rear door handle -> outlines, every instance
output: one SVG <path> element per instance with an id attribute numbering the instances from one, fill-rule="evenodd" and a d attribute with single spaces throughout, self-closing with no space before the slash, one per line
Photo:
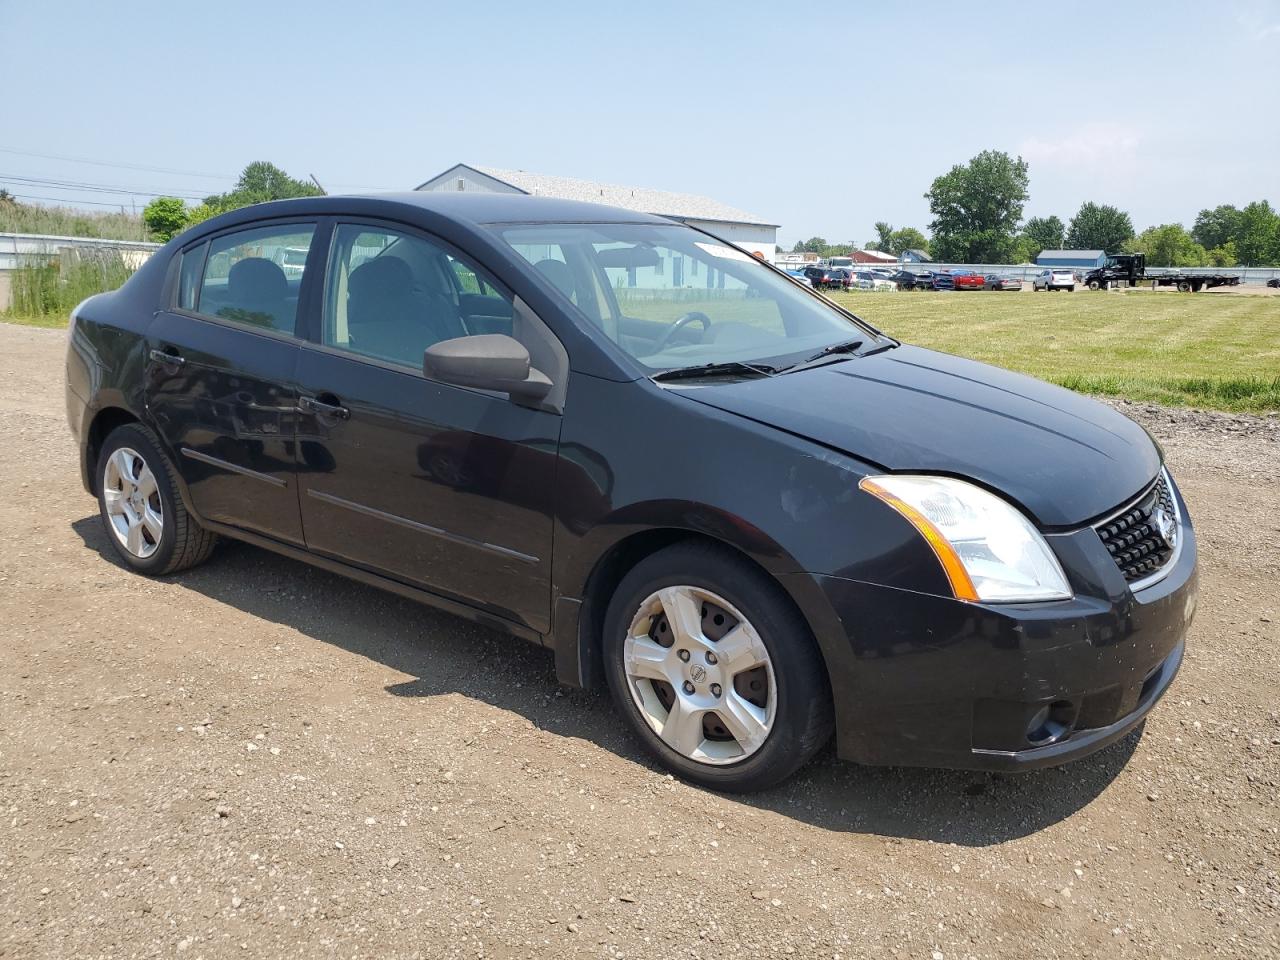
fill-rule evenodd
<path id="1" fill-rule="evenodd" d="M 350 412 L 348 408 L 339 404 L 324 402 L 316 398 L 308 397 L 300 397 L 298 407 L 304 412 L 313 413 L 320 416 L 345 420 L 350 418 Z"/>
<path id="2" fill-rule="evenodd" d="M 186 364 L 185 358 L 175 352 L 169 352 L 159 349 L 152 349 L 149 354 L 150 359 L 153 361 L 169 367 L 180 367 Z"/>

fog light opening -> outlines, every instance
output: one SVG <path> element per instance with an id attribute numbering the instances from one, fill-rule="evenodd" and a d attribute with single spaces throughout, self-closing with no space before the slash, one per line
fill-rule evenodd
<path id="1" fill-rule="evenodd" d="M 1076 718 L 1076 707 L 1069 701 L 1061 700 L 1042 706 L 1031 718 L 1027 727 L 1027 740 L 1033 746 L 1043 746 L 1059 741 L 1071 732 Z"/>

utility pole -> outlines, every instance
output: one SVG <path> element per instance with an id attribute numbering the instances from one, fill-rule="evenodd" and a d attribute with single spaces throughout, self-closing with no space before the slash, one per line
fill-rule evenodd
<path id="1" fill-rule="evenodd" d="M 310 179 L 314 184 L 320 190 L 322 194 L 327 196 L 327 192 L 322 186 L 314 174 L 309 174 Z"/>

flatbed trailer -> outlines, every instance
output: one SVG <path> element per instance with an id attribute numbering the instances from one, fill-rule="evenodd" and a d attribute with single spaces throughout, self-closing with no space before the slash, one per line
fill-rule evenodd
<path id="1" fill-rule="evenodd" d="M 1106 265 L 1091 271 L 1084 276 L 1084 283 L 1091 291 L 1107 287 L 1120 281 L 1127 281 L 1130 286 L 1149 281 L 1153 287 L 1164 286 L 1174 286 L 1181 292 L 1197 292 L 1207 288 L 1238 285 L 1241 279 L 1236 275 L 1172 272 L 1147 275 L 1145 268 L 1145 253 L 1121 254 L 1108 256 Z"/>

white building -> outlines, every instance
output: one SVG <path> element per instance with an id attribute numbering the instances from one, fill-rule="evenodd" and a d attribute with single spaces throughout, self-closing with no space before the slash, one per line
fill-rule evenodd
<path id="1" fill-rule="evenodd" d="M 604 204 L 644 213 L 655 214 L 684 222 L 707 231 L 771 262 L 777 255 L 777 225 L 766 222 L 743 211 L 701 196 L 634 187 L 605 184 L 586 180 L 475 166 L 459 163 L 419 185 L 416 189 L 431 191 L 467 191 L 517 193 Z"/>

